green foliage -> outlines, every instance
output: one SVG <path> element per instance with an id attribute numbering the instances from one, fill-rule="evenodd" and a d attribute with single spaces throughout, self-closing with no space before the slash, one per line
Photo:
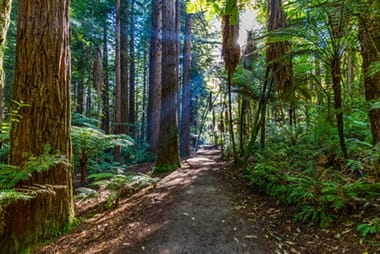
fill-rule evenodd
<path id="1" fill-rule="evenodd" d="M 112 151 L 115 146 L 119 146 L 123 148 L 123 153 L 127 153 L 130 152 L 131 148 L 134 144 L 134 142 L 129 136 L 125 135 L 109 135 L 105 134 L 102 130 L 96 128 L 84 127 L 72 126 L 72 134 L 74 158 L 75 167 L 78 168 L 80 160 L 82 157 L 83 153 L 86 153 L 88 157 L 88 169 L 92 172 L 97 172 L 102 171 L 106 169 L 113 169 L 116 167 L 113 163 L 113 155 Z"/>
<path id="2" fill-rule="evenodd" d="M 160 179 L 156 178 L 153 178 L 148 175 L 141 174 L 137 175 L 116 174 L 112 173 L 97 173 L 89 176 L 89 179 L 94 181 L 91 184 L 91 185 L 99 188 L 108 190 L 111 193 L 108 197 L 106 205 L 109 208 L 118 203 L 119 198 L 122 198 L 131 194 L 143 187 L 151 185 L 155 183 Z"/>
<path id="3" fill-rule="evenodd" d="M 380 182 L 373 181 L 372 165 L 363 164 L 360 157 L 344 161 L 339 159 L 335 153 L 338 142 L 331 133 L 334 128 L 327 123 L 318 123 L 312 130 L 310 135 L 302 134 L 297 145 L 289 146 L 282 138 L 287 129 L 283 129 L 270 139 L 270 146 L 264 150 L 255 151 L 255 162 L 246 169 L 246 176 L 255 188 L 262 191 L 286 204 L 298 207 L 299 212 L 295 218 L 302 222 L 323 227 L 329 226 L 336 218 L 350 210 L 360 207 L 364 202 L 369 202 L 380 194 Z M 359 151 L 365 154 L 372 153 L 372 149 L 367 143 L 357 140 L 360 145 L 360 149 L 352 150 L 352 155 L 357 155 Z"/>
<path id="4" fill-rule="evenodd" d="M 380 233 L 380 219 L 377 217 L 376 217 L 365 223 L 360 224 L 357 226 L 357 230 L 361 233 L 362 237 L 365 238 L 369 235 L 375 235 Z"/>
<path id="5" fill-rule="evenodd" d="M 20 120 L 21 115 L 20 117 L 19 111 L 23 108 L 31 106 L 23 101 L 19 102 L 12 100 L 12 102 L 14 106 L 14 108 L 10 110 L 7 114 L 7 120 L 5 121 L 0 119 L 0 142 L 1 146 L 0 153 L 0 161 L 7 161 L 9 156 L 10 150 L 10 137 L 11 123 L 14 122 L 19 122 Z"/>
<path id="6" fill-rule="evenodd" d="M 6 164 L 0 164 L 0 189 L 11 189 L 15 187 L 19 182 L 28 180 L 34 172 L 36 173 L 50 170 L 53 167 L 60 164 L 64 164 L 70 166 L 68 162 L 66 157 L 60 154 L 51 154 L 51 147 L 46 145 L 44 151 L 40 156 L 36 156 L 29 154 L 25 154 L 26 161 L 23 165 L 19 166 L 10 165 Z"/>
<path id="7" fill-rule="evenodd" d="M 164 173 L 173 171 L 179 168 L 181 166 L 178 164 L 173 164 L 169 165 L 156 165 L 156 167 L 154 169 L 154 174 Z"/>
<path id="8" fill-rule="evenodd" d="M 46 145 L 43 153 L 39 156 L 34 156 L 26 153 L 26 160 L 24 164 L 20 166 L 16 166 L 7 164 L 0 164 L 0 214 L 3 207 L 13 203 L 19 200 L 25 200 L 33 198 L 39 193 L 46 191 L 48 192 L 49 190 L 42 188 L 30 186 L 29 187 L 17 188 L 17 184 L 23 181 L 27 181 L 34 173 L 42 172 L 50 170 L 52 167 L 63 164 L 70 166 L 67 160 L 67 158 L 60 154 L 51 154 L 51 147 Z"/>
<path id="9" fill-rule="evenodd" d="M 93 118 L 86 117 L 85 115 L 76 113 L 73 113 L 72 116 L 72 126 L 84 127 L 93 128 L 91 129 L 101 130 L 97 127 L 102 123 L 98 120 Z"/>
<path id="10" fill-rule="evenodd" d="M 5 205 L 13 203 L 20 199 L 25 200 L 33 198 L 33 196 L 29 193 L 25 193 L 19 192 L 13 189 L 6 189 L 4 190 L 0 190 L 0 209 L 1 207 L 1 206 L 5 206 Z M 1 208 L 0 211 L 1 213 Z"/>

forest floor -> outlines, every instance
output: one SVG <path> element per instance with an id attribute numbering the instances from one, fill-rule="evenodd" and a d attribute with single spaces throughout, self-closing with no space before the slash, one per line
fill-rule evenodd
<path id="1" fill-rule="evenodd" d="M 121 200 L 115 209 L 107 210 L 99 206 L 80 212 L 83 221 L 71 231 L 46 245 L 34 248 L 33 253 L 86 253 L 90 254 L 97 253 L 150 253 L 154 254 L 179 253 L 252 253 L 256 254 L 265 253 L 380 253 L 379 249 L 362 239 L 355 229 L 354 222 L 342 218 L 334 225 L 326 230 L 294 222 L 295 208 L 281 205 L 264 195 L 253 192 L 239 170 L 234 169 L 230 163 L 222 160 L 218 150 L 200 150 L 195 156 L 183 161 L 181 168 L 169 174 L 164 175 L 155 187 L 146 188 L 128 198 Z"/>

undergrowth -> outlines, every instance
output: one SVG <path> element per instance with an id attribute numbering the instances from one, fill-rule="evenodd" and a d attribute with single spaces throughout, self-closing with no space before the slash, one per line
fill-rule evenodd
<path id="1" fill-rule="evenodd" d="M 322 227 L 327 227 L 336 219 L 348 213 L 362 208 L 380 196 L 380 183 L 377 179 L 379 154 L 377 147 L 373 148 L 370 144 L 356 137 L 351 138 L 348 142 L 351 159 L 347 160 L 342 159 L 338 153 L 338 144 L 334 129 L 326 124 L 323 124 L 300 137 L 296 145 L 290 145 L 283 132 L 270 138 L 265 150 L 256 150 L 253 156 L 254 162 L 245 169 L 246 175 L 250 182 L 257 190 L 262 191 L 288 205 L 293 205 L 297 207 L 298 212 L 295 217 L 296 220 L 313 225 L 318 225 Z M 380 221 L 376 218 L 358 226 L 357 230 L 365 237 L 369 234 L 375 234 L 380 232 Z"/>
<path id="2" fill-rule="evenodd" d="M 142 142 L 138 142 L 132 139 L 130 136 L 122 134 L 117 135 L 107 134 L 104 131 L 97 127 L 100 123 L 96 119 L 88 118 L 80 114 L 74 113 L 73 116 L 72 138 L 73 142 L 74 163 L 75 169 L 79 168 L 80 162 L 84 155 L 88 158 L 86 163 L 88 174 L 95 174 L 104 172 L 113 173 L 118 173 L 120 168 L 126 168 L 131 165 L 152 160 L 152 156 L 148 151 L 148 145 Z M 121 162 L 116 162 L 114 159 L 114 146 L 119 146 L 122 150 L 121 154 L 122 154 Z"/>
<path id="3" fill-rule="evenodd" d="M 121 198 L 125 198 L 133 194 L 139 190 L 143 188 L 148 186 L 153 185 L 160 179 L 154 178 L 148 175 L 142 174 L 133 175 L 129 174 L 103 173 L 99 173 L 88 176 L 93 182 L 89 185 L 96 188 L 108 190 L 110 193 L 106 201 L 105 208 L 111 208 L 118 204 L 118 203 Z M 81 194 L 76 197 L 82 199 L 92 198 L 97 195 L 95 191 L 91 189 L 87 188 L 80 188 Z"/>

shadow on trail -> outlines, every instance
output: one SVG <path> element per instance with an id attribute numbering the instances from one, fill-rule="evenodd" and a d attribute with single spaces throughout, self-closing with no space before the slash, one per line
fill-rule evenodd
<path id="1" fill-rule="evenodd" d="M 163 254 L 176 253 L 271 253 L 268 248 L 259 245 L 260 234 L 254 234 L 259 230 L 245 219 L 235 208 L 233 194 L 224 188 L 225 183 L 220 181 L 215 174 L 220 168 L 228 166 L 220 157 L 220 150 L 200 150 L 196 155 L 183 161 L 182 167 L 164 177 L 154 189 L 146 189 L 121 202 L 118 208 L 95 215 L 91 218 L 86 220 L 69 234 L 60 238 L 54 243 L 45 247 L 41 253 L 124 253 L 142 253 Z M 266 242 L 263 238 L 261 242 Z"/>

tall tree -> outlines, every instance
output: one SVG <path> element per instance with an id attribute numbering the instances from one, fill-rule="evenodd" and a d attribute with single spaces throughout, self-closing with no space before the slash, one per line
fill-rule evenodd
<path id="1" fill-rule="evenodd" d="M 160 120 L 159 151 L 156 166 L 156 171 L 168 171 L 173 170 L 179 167 L 180 163 L 178 141 L 177 105 L 176 103 L 177 97 L 177 92 L 178 80 L 176 77 L 176 41 L 175 0 L 162 0 L 162 29 L 163 33 L 162 48 L 162 62 L 161 83 L 162 87 L 161 91 L 161 103 L 162 101 Z"/>
<path id="2" fill-rule="evenodd" d="M 181 106 L 180 102 L 181 94 L 180 85 L 181 87 L 180 68 L 180 46 L 181 42 L 180 38 L 181 30 L 181 0 L 176 0 L 175 5 L 175 21 L 176 39 L 175 37 L 176 44 L 176 48 L 175 46 L 176 51 L 175 56 L 176 54 L 176 79 L 178 80 L 177 85 L 177 116 L 178 120 L 180 119 L 181 115 Z"/>
<path id="3" fill-rule="evenodd" d="M 225 64 L 225 68 L 227 72 L 227 84 L 228 104 L 229 132 L 234 158 L 235 163 L 238 163 L 238 157 L 234 131 L 234 123 L 232 111 L 232 77 L 235 71 L 236 67 L 240 61 L 240 47 L 237 42 L 239 35 L 239 26 L 238 19 L 239 17 L 237 0 L 227 0 L 225 8 L 225 12 L 222 18 L 222 32 L 223 42 L 222 53 L 224 60 Z"/>
<path id="4" fill-rule="evenodd" d="M 102 110 L 102 102 L 101 93 L 104 85 L 103 72 L 103 61 L 101 52 L 100 48 L 97 48 L 94 62 L 93 71 L 93 85 L 96 92 L 96 98 L 97 111 L 95 116 L 99 119 L 101 118 Z"/>
<path id="5" fill-rule="evenodd" d="M 10 164 L 22 166 L 26 159 L 24 155 L 29 154 L 36 156 L 40 155 L 45 151 L 47 145 L 51 147 L 51 152 L 63 154 L 70 162 L 72 155 L 70 137 L 71 116 L 70 103 L 70 57 L 69 40 L 70 36 L 69 19 L 69 0 L 42 1 L 36 0 L 18 0 L 17 34 L 16 76 L 12 97 L 15 102 L 23 102 L 28 105 L 18 110 L 19 120 L 12 122 Z M 10 238 L 1 237 L 0 246 L 11 245 L 17 249 L 17 244 L 26 243 L 30 244 L 57 233 L 72 222 L 73 216 L 71 169 L 67 164 L 58 164 L 49 170 L 41 172 L 34 172 L 29 179 L 20 184 L 20 187 L 37 184 L 44 185 L 56 192 L 55 197 L 50 200 L 44 202 L 42 197 L 37 197 L 35 202 L 20 203 L 13 208 L 12 215 L 15 219 L 8 221 Z"/>
<path id="6" fill-rule="evenodd" d="M 190 130 L 191 110 L 190 105 L 191 97 L 190 99 L 191 91 L 191 81 L 190 77 L 191 57 L 191 49 L 192 27 L 192 14 L 186 14 L 185 21 L 185 35 L 183 53 L 183 73 L 182 96 L 182 114 L 181 119 L 180 146 L 181 156 L 186 156 L 190 155 Z"/>
<path id="7" fill-rule="evenodd" d="M 291 45 L 289 41 L 279 41 L 281 42 L 268 43 L 266 54 L 267 67 L 272 71 L 273 82 L 276 90 L 280 95 L 281 98 L 291 102 L 288 113 L 289 115 L 289 125 L 291 129 L 291 144 L 296 144 L 293 127 L 294 123 L 293 117 L 295 109 L 291 101 L 293 96 L 291 87 L 293 76 L 292 58 L 288 54 L 291 49 Z M 268 8 L 269 15 L 268 22 L 268 31 L 274 33 L 278 32 L 278 31 L 287 27 L 287 22 L 286 17 L 281 0 L 270 0 Z M 265 120 L 263 120 L 261 140 L 263 147 L 265 143 Z M 263 117 L 265 117 L 265 109 Z"/>
<path id="8" fill-rule="evenodd" d="M 9 27 L 10 21 L 11 5 L 12 1 L 10 0 L 3 0 L 0 5 L 0 13 L 2 13 L 2 15 L 0 15 L 0 119 L 4 118 L 3 117 L 4 110 L 3 101 L 3 94 L 5 78 L 4 71 L 3 63 L 4 59 L 4 55 L 6 39 L 6 35 Z"/>
<path id="9" fill-rule="evenodd" d="M 129 63 L 128 48 L 128 0 L 120 0 L 120 57 L 121 87 L 121 103 L 121 120 L 119 124 L 122 133 L 127 134 L 128 132 L 128 119 L 129 109 L 128 82 L 129 68 L 128 61 Z"/>
<path id="10" fill-rule="evenodd" d="M 157 155 L 159 150 L 160 117 L 161 109 L 161 71 L 162 49 L 162 0 L 152 0 L 152 13 L 151 36 L 150 41 L 149 64 L 149 87 L 148 110 L 148 117 L 147 138 L 150 145 L 150 151 Z"/>
<path id="11" fill-rule="evenodd" d="M 365 92 L 366 100 L 371 103 L 379 100 L 380 96 L 380 71 L 370 76 L 368 71 L 372 64 L 380 60 L 380 17 L 378 12 L 372 12 L 371 10 L 378 8 L 376 1 L 370 0 L 372 1 L 368 1 L 368 6 L 360 17 L 360 22 L 359 31 L 361 47 L 361 53 L 363 60 L 363 69 L 365 73 L 365 78 L 364 82 L 365 86 Z M 376 107 L 371 107 L 368 113 L 370 123 L 373 145 L 376 145 L 380 140 L 380 108 Z"/>
<path id="12" fill-rule="evenodd" d="M 109 102 L 109 74 L 108 67 L 109 69 L 108 58 L 108 37 L 107 39 L 108 28 L 107 24 L 104 24 L 103 29 L 103 61 L 104 69 L 103 67 L 104 74 L 103 72 L 104 80 L 104 86 L 102 90 L 102 104 L 103 108 L 102 109 L 102 128 L 107 134 L 110 133 L 110 123 Z"/>
<path id="13" fill-rule="evenodd" d="M 120 44 L 121 40 L 121 33 L 120 28 L 121 30 L 120 19 L 120 0 L 116 0 L 116 30 L 115 41 L 116 45 L 115 56 L 115 79 L 116 77 L 115 83 L 116 87 L 115 88 L 115 134 L 121 134 L 122 132 L 121 123 L 122 125 L 122 107 L 121 98 L 122 94 L 121 87 L 122 86 L 121 81 L 121 54 L 120 50 L 121 50 Z M 114 157 L 115 161 L 121 161 L 121 149 L 120 145 L 115 147 Z"/>
<path id="14" fill-rule="evenodd" d="M 330 27 L 330 33 L 332 45 L 332 52 L 330 60 L 330 65 L 332 85 L 334 94 L 334 104 L 337 127 L 341 150 L 343 154 L 344 158 L 348 158 L 348 154 L 345 142 L 344 131 L 344 126 L 342 104 L 342 97 L 341 86 L 342 74 L 341 67 L 342 55 L 345 50 L 342 46 L 342 41 L 345 34 L 345 23 L 344 10 L 346 4 L 342 3 L 337 5 L 338 7 L 329 9 L 327 14 L 328 16 L 328 23 Z"/>
<path id="15" fill-rule="evenodd" d="M 135 0 L 132 0 L 130 4 L 131 5 L 130 22 L 130 70 L 129 91 L 129 115 L 128 119 L 130 134 L 130 136 L 135 137 L 136 107 L 135 102 L 136 104 L 136 97 L 135 99 L 136 93 L 135 94 L 136 88 L 136 77 L 135 72 L 136 66 L 135 61 L 136 63 L 135 54 L 135 4 L 136 4 Z"/>

